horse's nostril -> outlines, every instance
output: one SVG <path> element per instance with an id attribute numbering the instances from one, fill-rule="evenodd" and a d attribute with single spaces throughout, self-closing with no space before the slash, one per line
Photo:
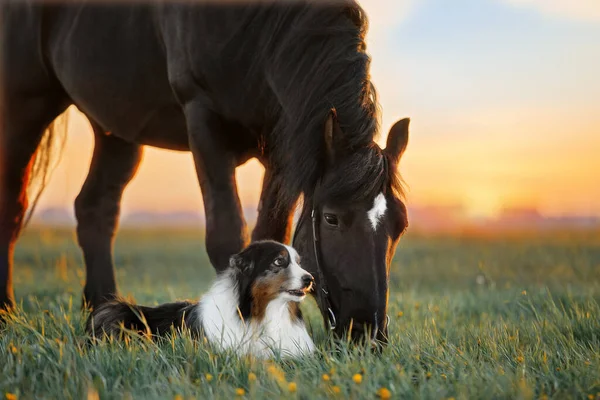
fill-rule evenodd
<path id="1" fill-rule="evenodd" d="M 307 274 L 302 277 L 302 282 L 304 286 L 305 287 L 309 287 L 314 281 L 314 279 L 312 275 Z"/>

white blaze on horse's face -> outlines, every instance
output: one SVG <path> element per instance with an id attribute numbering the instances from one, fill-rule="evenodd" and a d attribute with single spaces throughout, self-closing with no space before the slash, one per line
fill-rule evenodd
<path id="1" fill-rule="evenodd" d="M 373 206 L 367 213 L 368 218 L 374 231 L 376 231 L 379 223 L 383 216 L 384 216 L 387 209 L 387 202 L 383 193 L 380 193 L 375 197 Z"/>

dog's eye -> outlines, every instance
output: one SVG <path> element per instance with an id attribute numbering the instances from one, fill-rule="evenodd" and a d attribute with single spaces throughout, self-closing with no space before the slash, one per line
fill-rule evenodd
<path id="1" fill-rule="evenodd" d="M 274 265 L 279 266 L 283 266 L 285 264 L 285 260 L 283 258 L 279 257 L 277 258 L 273 261 Z"/>
<path id="2" fill-rule="evenodd" d="M 338 218 L 336 215 L 328 213 L 325 213 L 324 216 L 325 221 L 331 226 L 333 226 L 337 227 L 338 225 Z"/>

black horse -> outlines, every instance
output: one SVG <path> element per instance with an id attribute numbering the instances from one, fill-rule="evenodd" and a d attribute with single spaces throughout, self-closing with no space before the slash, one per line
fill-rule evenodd
<path id="1" fill-rule="evenodd" d="M 212 264 L 218 271 L 227 267 L 229 256 L 240 251 L 249 241 L 235 182 L 235 168 L 255 157 L 266 167 L 257 222 L 251 240 L 268 239 L 290 242 L 292 211 L 302 195 L 303 209 L 293 243 L 303 257 L 303 265 L 317 277 L 317 301 L 325 320 L 340 334 L 351 325 L 354 338 L 370 329 L 385 341 L 389 267 L 399 239 L 408 224 L 396 167 L 408 141 L 408 119 L 398 122 L 390 132 L 385 151 L 373 141 L 378 130 L 379 112 L 375 91 L 369 77 L 370 59 L 366 52 L 367 17 L 355 1 L 333 1 L 186 2 L 105 4 L 81 2 L 50 3 L 22 0 L 4 0 L 1 5 L 2 67 L 0 226 L 0 304 L 9 307 L 14 303 L 11 281 L 13 252 L 28 204 L 26 191 L 29 179 L 38 177 L 36 165 L 47 166 L 48 127 L 69 105 L 76 105 L 89 119 L 95 135 L 95 148 L 87 179 L 75 202 L 78 242 L 83 251 L 87 275 L 83 298 L 95 307 L 117 293 L 111 254 L 122 192 L 135 173 L 141 158 L 143 145 L 192 152 L 203 197 L 206 219 L 206 247 Z"/>

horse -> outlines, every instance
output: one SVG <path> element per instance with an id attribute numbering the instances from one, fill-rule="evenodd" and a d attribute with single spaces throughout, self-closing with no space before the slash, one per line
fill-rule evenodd
<path id="1" fill-rule="evenodd" d="M 73 104 L 91 121 L 95 142 L 90 169 L 75 203 L 77 240 L 84 257 L 87 275 L 82 297 L 86 305 L 95 308 L 117 295 L 112 254 L 122 192 L 136 173 L 145 146 L 192 152 L 206 215 L 205 243 L 210 262 L 218 272 L 227 268 L 229 257 L 244 248 L 249 242 L 269 239 L 288 244 L 291 240 L 294 210 L 302 198 L 302 208 L 292 241 L 306 269 L 316 277 L 315 297 L 325 324 L 339 336 L 366 337 L 386 342 L 389 271 L 397 244 L 408 223 L 398 164 L 407 146 L 409 119 L 402 119 L 392 126 L 384 150 L 375 141 L 379 131 L 380 108 L 370 76 L 370 57 L 366 51 L 367 15 L 356 1 L 159 2 L 94 3 L 80 0 L 42 3 L 32 0 L 9 0 L 1 3 L 2 61 L 0 189 L 0 305 L 9 310 L 14 304 L 12 283 L 13 253 L 28 207 L 27 189 L 32 182 L 45 181 L 52 138 L 60 133 L 52 122 Z M 254 157 L 265 167 L 255 228 L 250 237 L 236 188 L 235 169 Z"/>

